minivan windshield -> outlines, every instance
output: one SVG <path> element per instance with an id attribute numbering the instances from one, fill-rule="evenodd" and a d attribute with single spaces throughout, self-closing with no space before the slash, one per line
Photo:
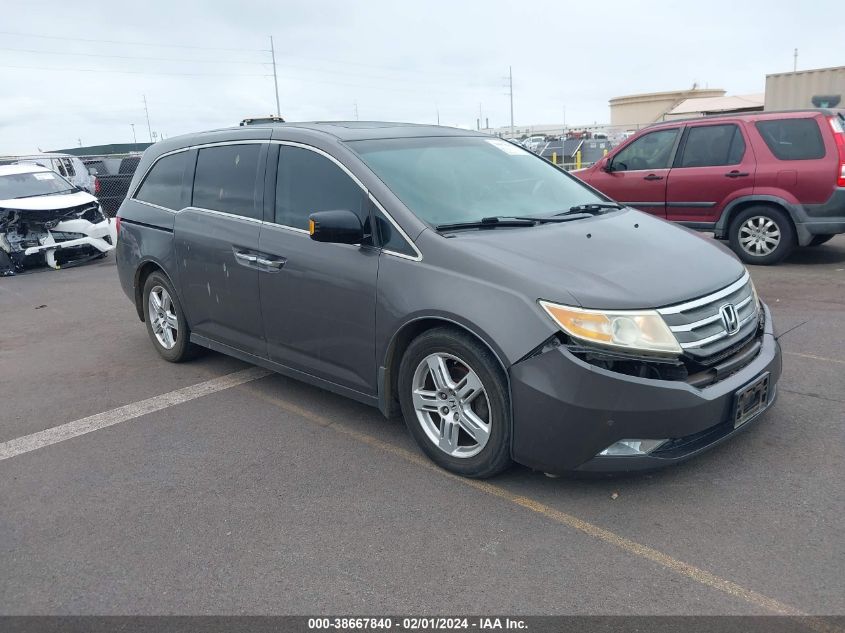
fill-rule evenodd
<path id="1" fill-rule="evenodd" d="M 435 226 L 479 221 L 483 218 L 502 216 L 520 216 L 547 217 L 567 212 L 575 205 L 606 203 L 604 199 L 570 176 L 524 149 L 502 139 L 478 137 L 416 137 L 354 141 L 347 143 L 405 205 L 421 219 Z"/>
<path id="2" fill-rule="evenodd" d="M 74 191 L 74 187 L 68 181 L 51 171 L 30 172 L 0 175 L 0 200 L 31 197 L 63 193 L 70 193 Z"/>

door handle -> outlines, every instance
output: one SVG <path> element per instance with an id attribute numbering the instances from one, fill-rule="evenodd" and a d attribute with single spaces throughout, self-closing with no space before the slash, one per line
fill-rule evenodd
<path id="1" fill-rule="evenodd" d="M 255 264 L 259 260 L 258 256 L 246 252 L 236 251 L 234 253 L 236 259 L 245 264 Z"/>
<path id="2" fill-rule="evenodd" d="M 733 170 L 723 175 L 730 178 L 748 177 L 750 174 L 747 172 L 740 172 L 737 170 Z"/>
<path id="3" fill-rule="evenodd" d="M 274 259 L 270 259 L 263 257 L 256 257 L 256 263 L 260 265 L 274 270 L 278 270 L 282 268 L 286 263 L 286 259 L 282 258 Z"/>
<path id="4" fill-rule="evenodd" d="M 644 180 L 648 181 L 652 181 L 663 180 L 663 177 L 655 174 L 650 174 L 646 176 L 645 175 Z"/>

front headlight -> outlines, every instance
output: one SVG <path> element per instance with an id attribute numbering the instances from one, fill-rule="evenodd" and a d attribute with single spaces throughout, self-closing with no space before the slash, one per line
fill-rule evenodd
<path id="1" fill-rule="evenodd" d="M 682 350 L 676 339 L 660 315 L 654 311 L 609 311 L 587 310 L 548 302 L 540 300 L 540 304 L 553 320 L 560 326 L 562 330 L 574 338 L 602 346 L 631 351 L 639 351 L 664 354 L 680 354 Z"/>

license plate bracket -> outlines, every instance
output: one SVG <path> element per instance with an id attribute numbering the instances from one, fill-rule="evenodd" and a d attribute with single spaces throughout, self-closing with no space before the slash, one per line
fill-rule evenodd
<path id="1" fill-rule="evenodd" d="M 738 428 L 753 418 L 766 408 L 768 403 L 769 383 L 769 373 L 765 373 L 746 386 L 736 392 L 734 398 L 733 421 L 734 428 Z"/>

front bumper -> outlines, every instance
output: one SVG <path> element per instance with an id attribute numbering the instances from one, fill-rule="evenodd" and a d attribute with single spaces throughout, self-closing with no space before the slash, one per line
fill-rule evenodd
<path id="1" fill-rule="evenodd" d="M 510 372 L 513 414 L 513 437 L 512 454 L 515 461 L 535 469 L 551 473 L 574 471 L 626 471 L 658 468 L 689 459 L 744 430 L 760 419 L 760 414 L 735 430 L 731 422 L 735 393 L 766 372 L 770 373 L 767 409 L 775 402 L 781 369 L 781 352 L 773 332 L 770 311 L 765 307 L 765 326 L 760 352 L 750 363 L 734 374 L 710 386 L 698 389 L 684 382 L 638 378 L 602 369 L 576 358 L 563 347 L 556 347 L 512 366 Z M 619 440 L 632 439 L 676 439 L 666 450 L 661 449 L 644 456 L 597 456 L 602 451 Z"/>

